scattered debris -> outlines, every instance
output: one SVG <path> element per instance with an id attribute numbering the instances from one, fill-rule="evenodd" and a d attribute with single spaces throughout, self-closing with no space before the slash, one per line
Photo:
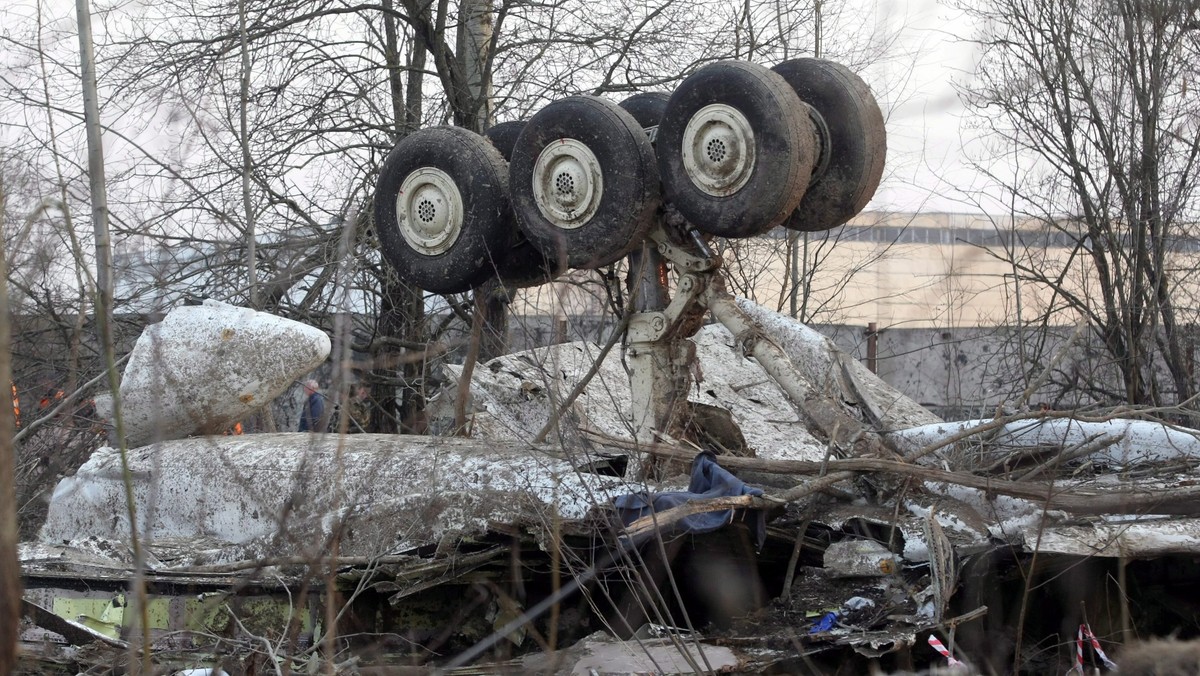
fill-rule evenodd
<path id="1" fill-rule="evenodd" d="M 603 634 L 595 640 L 585 640 L 581 646 L 583 654 L 574 664 L 568 673 L 581 676 L 600 674 L 617 676 L 654 673 L 665 675 L 729 671 L 738 669 L 743 663 L 729 648 L 704 644 L 674 636 L 666 638 L 650 639 L 639 638 L 628 642 L 617 642 Z"/>
<path id="2" fill-rule="evenodd" d="M 829 341 L 783 316 L 717 295 L 727 324 L 702 327 L 694 335 L 691 379 L 677 424 L 646 440 L 622 355 L 579 342 L 503 356 L 473 370 L 465 437 L 267 434 L 164 440 L 127 452 L 157 650 L 193 656 L 169 668 L 249 670 L 261 635 L 299 661 L 318 658 L 296 646 L 320 646 L 331 611 L 356 661 L 345 670 L 392 664 L 437 665 L 450 675 L 483 658 L 489 673 L 687 673 L 701 671 L 861 673 L 963 664 L 987 672 L 1063 672 L 1077 665 L 1075 626 L 1089 622 L 1088 643 L 1099 655 L 1134 625 L 1141 635 L 1165 634 L 1200 607 L 1169 587 L 1200 579 L 1200 486 L 1193 477 L 1199 449 L 1195 431 L 1148 421 L 1030 410 L 978 421 L 942 422 L 842 354 Z M 135 565 L 128 548 L 124 477 L 116 450 L 104 448 L 56 488 L 38 542 L 23 545 L 29 640 L 119 647 L 134 620 L 123 597 Z M 193 404 L 228 413 L 195 416 L 179 404 L 174 431 L 210 429 L 234 410 L 205 404 L 247 390 L 245 373 L 220 380 Z M 294 368 L 252 375 L 258 393 L 278 390 L 329 348 L 325 337 L 298 330 Z M 449 387 L 431 409 L 433 426 L 452 431 L 457 387 Z M 275 324 L 224 306 L 205 306 L 214 313 Z M 161 328 L 159 351 L 169 351 L 171 332 Z M 205 377 L 180 368 L 172 382 Z M 459 382 L 460 367 L 447 367 L 449 382 Z M 530 443 L 545 429 L 551 442 Z M 82 591 L 66 581 L 88 579 Z"/>
<path id="3" fill-rule="evenodd" d="M 831 544 L 824 552 L 824 566 L 834 577 L 874 577 L 894 574 L 898 569 L 897 557 L 882 544 L 870 539 L 862 540 L 845 540 Z"/>

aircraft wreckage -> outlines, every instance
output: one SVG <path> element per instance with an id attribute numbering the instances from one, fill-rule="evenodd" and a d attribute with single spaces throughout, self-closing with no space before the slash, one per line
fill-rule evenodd
<path id="1" fill-rule="evenodd" d="M 1200 518 L 1196 431 L 1145 419 L 1023 410 L 985 420 L 943 422 L 800 323 L 726 293 L 711 237 L 751 237 L 779 223 L 807 231 L 837 227 L 864 206 L 878 184 L 884 153 L 882 117 L 862 82 L 837 64 L 804 58 L 770 70 L 735 61 L 701 68 L 669 97 L 637 96 L 620 106 L 580 96 L 552 104 L 514 132 L 483 137 L 449 127 L 417 132 L 399 144 L 383 167 L 376 204 L 382 251 L 407 280 L 441 294 L 468 290 L 494 277 L 511 286 L 537 283 L 569 267 L 592 269 L 628 256 L 633 306 L 608 344 L 565 343 L 507 355 L 470 369 L 445 364 L 446 386 L 430 405 L 431 425 L 446 436 L 299 434 L 210 435 L 266 403 L 329 355 L 329 339 L 309 326 L 217 303 L 177 309 L 138 342 L 121 385 L 132 449 L 102 448 L 56 487 L 38 540 L 23 545 L 26 653 L 42 667 L 115 669 L 148 649 L 159 668 L 254 673 L 332 669 L 340 673 L 859 673 L 958 665 L 992 673 L 1065 671 L 1082 658 L 1111 665 L 1105 652 L 1132 636 L 1166 635 L 1194 612 Z M 141 624 L 149 626 L 150 647 L 139 645 Z"/>

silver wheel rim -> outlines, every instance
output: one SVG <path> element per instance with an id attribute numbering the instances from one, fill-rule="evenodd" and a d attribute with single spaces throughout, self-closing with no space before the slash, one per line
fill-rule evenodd
<path id="1" fill-rule="evenodd" d="M 533 173 L 533 195 L 536 204 L 543 216 L 557 227 L 564 229 L 574 229 L 585 225 L 598 210 L 603 193 L 603 180 L 600 166 L 593 152 L 583 143 L 574 139 L 564 138 L 553 141 L 542 150 L 535 163 Z"/>
<path id="2" fill-rule="evenodd" d="M 412 172 L 404 179 L 396 200 L 397 227 L 411 248 L 422 255 L 433 256 L 441 254 L 451 248 L 461 235 L 464 209 L 461 195 L 453 179 L 442 170 L 431 167 L 423 167 Z"/>
<path id="3" fill-rule="evenodd" d="M 715 196 L 726 196 L 734 194 L 749 181 L 755 167 L 755 146 L 753 129 L 744 115 L 737 109 L 725 104 L 710 104 L 697 112 L 689 121 L 685 128 L 682 143 L 683 166 L 694 185 L 705 193 Z"/>

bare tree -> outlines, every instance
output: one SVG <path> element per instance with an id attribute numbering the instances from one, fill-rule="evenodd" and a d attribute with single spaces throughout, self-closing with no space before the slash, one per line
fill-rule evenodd
<path id="1" fill-rule="evenodd" d="M 326 321 L 335 293 L 331 287 L 340 234 L 354 214 L 367 214 L 376 170 L 388 149 L 405 134 L 423 125 L 448 122 L 483 130 L 492 118 L 522 118 L 548 100 L 575 93 L 622 95 L 640 90 L 668 90 L 695 65 L 730 56 L 770 62 L 805 52 L 814 39 L 808 2 L 776 3 L 768 8 L 733 2 L 701 6 L 684 0 L 665 0 L 650 6 L 629 1 L 603 10 L 580 0 L 543 4 L 515 0 L 456 7 L 404 0 L 349 7 L 311 0 L 163 2 L 134 17 L 119 5 L 98 7 L 107 20 L 98 48 L 101 97 L 123 155 L 110 162 L 109 188 L 114 242 L 120 257 L 141 267 L 117 285 L 119 305 L 155 312 L 183 294 L 246 302 L 285 315 L 316 322 Z M 375 386 L 374 430 L 417 429 L 425 377 L 425 347 L 468 318 L 465 298 L 433 299 L 400 283 L 378 255 L 372 226 L 360 227 L 352 249 L 356 347 L 371 357 L 365 368 Z M 30 67 L 4 77 L 9 110 L 41 109 L 58 124 L 56 136 L 79 135 L 80 105 L 59 83 L 71 81 L 70 61 L 56 45 L 62 35 L 50 30 L 48 41 L 13 32 L 5 41 Z M 859 67 L 889 46 L 888 36 L 856 29 L 827 2 L 821 12 L 837 39 L 826 39 L 825 52 Z M 62 145 L 34 146 L 38 166 L 77 201 L 83 194 L 79 159 Z M 434 304 L 452 309 L 456 322 L 425 316 Z M 35 27 L 55 26 L 52 16 Z M 53 171 L 50 159 L 66 168 Z"/>
<path id="2" fill-rule="evenodd" d="M 993 254 L 1011 263 L 1015 279 L 1048 290 L 1047 313 L 1067 313 L 1058 323 L 1075 323 L 1071 316 L 1084 317 L 1121 383 L 1121 391 L 1106 393 L 1134 404 L 1184 403 L 1194 395 L 1189 327 L 1197 321 L 1195 300 L 1181 296 L 1180 278 L 1193 273 L 1183 254 L 1195 237 L 1200 120 L 1187 92 L 1197 75 L 1196 4 L 1175 0 L 1059 1 L 1041 0 L 991 0 L 962 7 L 984 27 L 979 42 L 983 55 L 974 79 L 963 88 L 964 98 L 978 115 L 989 151 L 979 162 L 1014 205 L 1017 225 L 1007 234 L 1018 246 L 992 248 Z M 1064 257 L 1047 256 L 1039 241 L 1062 240 L 1070 254 Z"/>

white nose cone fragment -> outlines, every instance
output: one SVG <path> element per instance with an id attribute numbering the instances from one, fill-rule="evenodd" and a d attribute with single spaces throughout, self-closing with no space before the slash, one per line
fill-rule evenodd
<path id="1" fill-rule="evenodd" d="M 124 373 L 120 391 L 128 447 L 197 434 L 218 433 L 278 396 L 298 378 L 323 362 L 332 350 L 329 337 L 317 328 L 273 315 L 209 300 L 202 305 L 175 308 L 159 323 L 146 328 L 136 343 Z"/>

